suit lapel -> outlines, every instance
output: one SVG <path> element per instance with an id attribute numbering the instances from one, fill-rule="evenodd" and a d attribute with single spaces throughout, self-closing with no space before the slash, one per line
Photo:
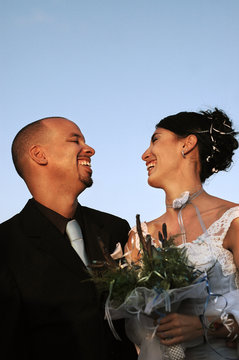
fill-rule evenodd
<path id="1" fill-rule="evenodd" d="M 83 224 L 83 233 L 84 241 L 88 257 L 91 262 L 95 260 L 100 261 L 104 260 L 103 254 L 99 244 L 99 237 L 103 241 L 107 249 L 109 244 L 110 239 L 110 235 L 105 226 L 105 223 L 92 213 L 91 214 L 87 213 L 86 209 L 79 205 L 77 210 L 78 214 L 82 220 Z"/>
<path id="2" fill-rule="evenodd" d="M 30 200 L 20 214 L 23 227 L 29 241 L 38 248 L 44 251 L 54 257 L 65 266 L 69 269 L 74 272 L 82 279 L 89 277 L 86 269 L 83 263 L 80 258 L 70 244 L 70 243 L 61 233 L 34 205 Z"/>

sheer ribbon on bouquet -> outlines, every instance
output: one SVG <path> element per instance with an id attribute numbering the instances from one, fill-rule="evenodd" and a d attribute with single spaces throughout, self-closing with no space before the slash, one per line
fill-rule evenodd
<path id="1" fill-rule="evenodd" d="M 163 359 L 179 360 L 184 359 L 184 345 L 180 345 L 166 346 L 161 344 L 157 336 L 155 335 L 157 327 L 155 324 L 155 319 L 159 320 L 169 311 L 176 311 L 181 301 L 190 298 L 200 298 L 204 299 L 207 295 L 205 276 L 203 275 L 193 284 L 182 288 L 167 290 L 169 291 L 161 291 L 154 289 L 150 289 L 143 287 L 135 288 L 120 307 L 115 307 L 113 301 L 108 297 L 105 310 L 106 317 L 113 332 L 115 335 L 115 331 L 112 327 L 112 320 L 123 318 L 126 318 L 126 329 L 127 335 L 131 341 L 135 343 L 140 349 L 139 360 L 165 360 Z"/>

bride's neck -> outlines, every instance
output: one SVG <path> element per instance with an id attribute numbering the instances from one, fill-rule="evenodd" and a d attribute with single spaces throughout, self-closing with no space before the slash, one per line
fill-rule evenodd
<path id="1" fill-rule="evenodd" d="M 174 200 L 180 197 L 182 193 L 186 192 L 184 191 L 189 191 L 190 196 L 191 195 L 197 192 L 202 188 L 202 184 L 200 183 L 196 183 L 192 184 L 182 185 L 177 184 L 171 187 L 166 187 L 168 188 L 164 189 L 165 193 L 165 203 L 167 204 L 171 204 L 173 201 Z"/>

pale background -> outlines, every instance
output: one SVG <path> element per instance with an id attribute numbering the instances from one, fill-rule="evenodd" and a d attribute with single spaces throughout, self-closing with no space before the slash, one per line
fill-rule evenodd
<path id="1" fill-rule="evenodd" d="M 239 40 L 239 0 L 38 0 L 0 0 L 0 111 L 1 131 L 0 135 L 1 175 L 0 179 L 1 197 L 0 222 L 20 211 L 30 195 L 25 185 L 15 172 L 11 159 L 10 148 L 13 137 L 26 124 L 43 117 L 54 115 L 64 116 L 76 122 L 82 130 L 88 143 L 96 149 L 96 154 L 92 160 L 94 185 L 78 197 L 82 204 L 116 214 L 127 219 L 133 227 L 136 213 L 141 213 L 141 220 L 149 220 L 160 215 L 164 210 L 164 192 L 148 187 L 146 168 L 140 157 L 148 145 L 156 123 L 163 117 L 181 111 L 198 111 L 216 106 L 225 110 L 234 122 L 236 129 L 239 130 Z M 212 194 L 238 202 L 239 151 L 237 151 L 232 169 L 226 173 L 220 173 L 210 179 L 205 185 L 205 189 Z"/>

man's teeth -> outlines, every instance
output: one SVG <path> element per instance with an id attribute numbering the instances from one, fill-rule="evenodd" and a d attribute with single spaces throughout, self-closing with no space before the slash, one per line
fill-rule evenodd
<path id="1" fill-rule="evenodd" d="M 91 167 L 91 163 L 87 161 L 79 161 L 79 165 L 87 166 Z"/>

